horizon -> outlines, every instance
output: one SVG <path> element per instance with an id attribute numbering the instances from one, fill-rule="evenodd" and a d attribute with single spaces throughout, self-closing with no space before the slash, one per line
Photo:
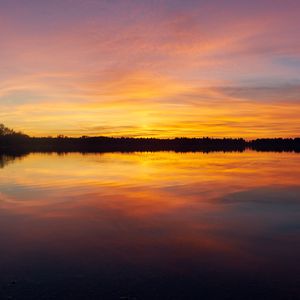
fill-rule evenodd
<path id="1" fill-rule="evenodd" d="M 0 137 L 12 134 L 23 135 L 27 136 L 29 138 L 49 138 L 53 139 L 58 138 L 96 138 L 125 139 L 155 139 L 162 140 L 185 139 L 217 139 L 215 140 L 221 139 L 244 140 L 245 142 L 249 142 L 261 139 L 279 139 L 277 140 L 284 139 L 300 139 L 300 135 L 291 137 L 282 137 L 278 136 L 272 137 L 248 138 L 229 136 L 213 137 L 215 136 L 196 136 L 192 137 L 182 136 L 158 137 L 148 136 L 118 136 L 96 135 L 89 135 L 75 136 L 71 136 L 60 134 L 51 135 L 45 136 L 35 136 L 29 135 L 25 132 L 20 131 L 16 131 L 12 128 L 10 128 L 0 123 L 0 128 L 1 126 L 5 129 L 11 131 L 9 134 L 1 134 L 0 130 Z"/>
<path id="2" fill-rule="evenodd" d="M 279 136 L 285 138 L 298 136 L 300 131 L 300 72 L 300 43 L 298 37 L 300 33 L 299 1 L 294 0 L 280 1 L 268 0 L 242 1 L 230 0 L 225 2 L 218 0 L 211 2 L 190 0 L 186 1 L 159 0 L 155 1 L 84 1 L 78 0 L 42 1 L 0 0 L 0 39 L 5 42 L 0 46 L 1 67 L 0 82 L 0 120 L 8 126 L 33 136 L 44 136 L 60 134 L 75 137 L 86 135 L 168 138 L 209 136 L 219 138 L 230 136 L 248 139 Z"/>
<path id="3" fill-rule="evenodd" d="M 177 137 L 173 138 L 143 137 L 129 137 L 123 136 L 119 137 L 105 136 L 90 136 L 72 137 L 64 135 L 33 137 L 6 127 L 0 123 L 0 153 L 13 153 L 17 150 L 20 152 L 24 151 L 28 153 L 33 152 L 62 152 L 66 153 L 69 152 L 94 153 L 123 151 L 128 152 L 168 151 L 183 152 L 208 152 L 219 151 L 228 152 L 235 151 L 239 152 L 248 150 L 259 151 L 290 152 L 300 153 L 300 137 L 290 138 L 270 138 L 250 139 L 226 137 L 220 138 L 216 138 L 207 136 L 199 137 Z"/>

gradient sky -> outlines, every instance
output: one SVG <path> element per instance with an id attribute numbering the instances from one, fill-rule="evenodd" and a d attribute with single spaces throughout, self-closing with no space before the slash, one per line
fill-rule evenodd
<path id="1" fill-rule="evenodd" d="M 254 137 L 300 136 L 300 0 L 294 0 L 151 0 L 25 0 L 0 0 L 0 121 L 13 128 L 36 136 L 63 134 L 76 136 L 87 135 L 171 137 L 175 136 Z"/>

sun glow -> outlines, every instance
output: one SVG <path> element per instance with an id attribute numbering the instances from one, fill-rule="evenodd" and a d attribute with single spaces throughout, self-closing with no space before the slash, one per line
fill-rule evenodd
<path id="1" fill-rule="evenodd" d="M 221 4 L 217 11 L 212 4 L 200 2 L 192 7 L 178 3 L 170 10 L 164 8 L 164 1 L 154 4 L 141 1 L 134 7 L 130 5 L 122 11 L 123 1 L 117 1 L 116 5 L 94 1 L 79 5 L 76 1 L 72 2 L 72 13 L 61 15 L 58 11 L 65 11 L 68 1 L 61 1 L 53 16 L 55 24 L 40 15 L 39 10 L 53 12 L 51 5 L 39 3 L 32 9 L 22 3 L 18 7 L 23 9 L 15 11 L 13 6 L 6 6 L 0 13 L 0 39 L 6 42 L 1 45 L 0 104 L 0 121 L 8 126 L 35 136 L 64 134 L 74 136 L 86 135 L 175 137 L 180 136 L 207 136 L 222 137 L 226 136 L 250 138 L 280 136 L 284 137 L 297 136 L 300 129 L 299 112 L 300 73 L 296 67 L 299 63 L 299 46 L 297 42 L 299 20 L 296 8 L 290 9 L 291 4 L 275 2 L 255 13 L 250 5 L 239 5 Z M 79 18 L 75 12 L 86 12 Z"/>

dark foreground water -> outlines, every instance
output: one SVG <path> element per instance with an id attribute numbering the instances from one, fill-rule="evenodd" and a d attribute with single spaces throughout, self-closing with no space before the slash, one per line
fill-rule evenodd
<path id="1" fill-rule="evenodd" d="M 66 155 L 32 154 L 15 160 L 5 155 L 0 160 L 0 299 L 240 299 L 300 299 L 300 154 L 247 152 L 241 153 L 177 153 L 159 152 L 155 153 L 109 154 L 70 154 Z"/>

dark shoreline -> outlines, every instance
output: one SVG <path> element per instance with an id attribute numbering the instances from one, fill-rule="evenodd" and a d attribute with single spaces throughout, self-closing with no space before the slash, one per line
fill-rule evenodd
<path id="1" fill-rule="evenodd" d="M 277 152 L 300 152 L 300 138 L 294 138 L 284 139 L 280 138 L 272 139 L 258 139 L 247 141 L 241 138 L 237 139 L 225 138 L 221 139 L 209 138 L 181 138 L 167 139 L 145 138 L 121 138 L 99 137 L 90 137 L 72 138 L 68 137 L 46 138 L 36 138 L 23 135 L 9 135 L 7 136 L 0 136 L 0 153 L 5 154 L 18 154 L 34 152 L 77 152 L 88 153 L 92 152 L 96 153 L 111 152 L 148 152 L 163 151 L 186 152 L 213 152 L 217 151 L 226 152 L 242 152 L 248 149 L 256 151 Z"/>

